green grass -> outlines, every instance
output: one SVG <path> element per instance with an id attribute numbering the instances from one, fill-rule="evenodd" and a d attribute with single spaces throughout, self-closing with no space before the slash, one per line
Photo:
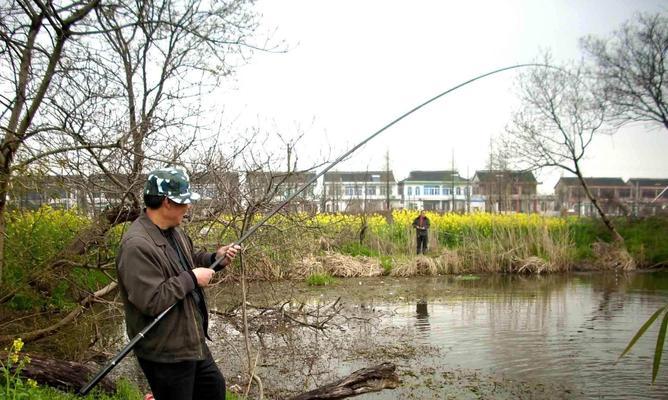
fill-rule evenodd
<path id="1" fill-rule="evenodd" d="M 611 219 L 614 225 L 624 239 L 629 252 L 641 266 L 650 266 L 661 263 L 668 264 L 668 243 L 665 239 L 668 235 L 668 217 L 650 217 L 639 219 L 619 218 Z M 607 229 L 599 219 L 587 218 L 572 219 L 568 225 L 576 246 L 575 261 L 583 261 L 593 258 L 591 244 L 597 241 L 610 242 L 611 236 Z"/>
<path id="2" fill-rule="evenodd" d="M 326 273 L 321 274 L 313 274 L 309 276 L 306 280 L 307 284 L 311 286 L 326 286 L 334 283 L 335 281 L 334 277 Z"/>
<path id="3" fill-rule="evenodd" d="M 380 264 L 383 269 L 384 273 L 384 275 L 389 275 L 391 272 L 393 268 L 394 263 L 392 257 L 388 256 L 380 256 Z"/>
<path id="4" fill-rule="evenodd" d="M 375 257 L 379 256 L 378 251 L 372 249 L 365 245 L 361 244 L 358 242 L 353 242 L 351 243 L 347 243 L 341 246 L 340 250 L 342 254 L 347 254 L 353 256 L 360 256 Z"/>

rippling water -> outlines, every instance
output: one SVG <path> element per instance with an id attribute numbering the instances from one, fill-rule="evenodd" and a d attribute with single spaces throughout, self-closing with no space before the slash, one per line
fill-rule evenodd
<path id="1" fill-rule="evenodd" d="M 573 398 L 614 399 L 647 398 L 668 399 L 668 363 L 664 358 L 656 385 L 650 386 L 653 353 L 658 329 L 658 323 L 637 343 L 630 355 L 615 363 L 630 339 L 651 314 L 668 302 L 668 276 L 664 273 L 641 273 L 625 276 L 590 274 L 542 278 L 498 277 L 456 283 L 458 296 L 450 300 L 444 293 L 454 285 L 449 279 L 431 279 L 423 281 L 416 294 L 422 300 L 414 303 L 387 303 L 383 307 L 392 308 L 397 312 L 389 323 L 413 328 L 417 341 L 437 346 L 447 351 L 443 361 L 449 365 L 500 374 L 507 378 L 532 382 L 558 384 L 564 387 Z"/>

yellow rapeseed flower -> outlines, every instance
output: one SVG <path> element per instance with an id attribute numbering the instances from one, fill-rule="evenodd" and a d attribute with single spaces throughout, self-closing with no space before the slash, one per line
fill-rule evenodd
<path id="1" fill-rule="evenodd" d="M 13 341 L 13 346 L 15 350 L 17 353 L 21 351 L 24 345 L 24 343 L 21 338 L 18 338 Z"/>

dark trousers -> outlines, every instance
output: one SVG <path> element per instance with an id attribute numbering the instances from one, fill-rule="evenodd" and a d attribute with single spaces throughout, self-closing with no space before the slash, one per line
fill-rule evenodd
<path id="1" fill-rule="evenodd" d="M 428 244 L 428 235 L 425 235 L 417 234 L 417 254 L 423 254 L 426 252 Z"/>
<path id="2" fill-rule="evenodd" d="M 225 400 L 225 381 L 210 352 L 205 360 L 197 361 L 186 361 L 174 363 L 160 363 L 138 358 L 139 363 L 147 379 L 156 400 Z"/>

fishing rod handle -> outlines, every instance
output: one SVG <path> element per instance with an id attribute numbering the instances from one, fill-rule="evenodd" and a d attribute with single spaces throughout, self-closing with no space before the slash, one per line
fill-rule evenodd
<path id="1" fill-rule="evenodd" d="M 106 364 L 104 368 L 99 371 L 85 386 L 81 388 L 77 394 L 81 396 L 85 396 L 117 365 L 122 361 L 125 357 L 148 332 L 169 312 L 176 306 L 178 302 L 173 304 L 162 312 L 130 341 L 117 355 Z"/>

